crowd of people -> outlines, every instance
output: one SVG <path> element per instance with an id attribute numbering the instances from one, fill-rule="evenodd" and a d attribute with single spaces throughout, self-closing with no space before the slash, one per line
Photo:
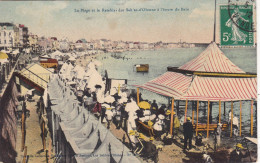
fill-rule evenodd
<path id="1" fill-rule="evenodd" d="M 144 139 L 148 139 L 152 142 L 154 139 L 162 141 L 166 145 L 172 144 L 175 138 L 179 137 L 179 129 L 182 123 L 179 119 L 178 115 L 173 111 L 173 119 L 171 116 L 172 111 L 164 104 L 158 107 L 156 100 L 151 101 L 143 99 L 139 94 L 139 99 L 137 99 L 137 95 L 134 91 L 126 89 L 126 85 L 121 85 L 116 88 L 114 87 L 107 91 L 106 78 L 101 76 L 96 67 L 101 64 L 97 61 L 92 60 L 85 69 L 79 66 L 74 66 L 73 63 L 65 63 L 60 70 L 59 75 L 74 91 L 82 105 L 91 112 L 110 130 L 112 122 L 116 127 L 116 129 L 123 129 L 128 135 L 132 149 L 136 154 L 141 153 L 144 148 Z M 193 131 L 193 125 L 189 116 L 184 121 L 183 125 L 184 151 L 190 150 L 192 147 Z M 215 131 L 215 141 L 218 146 L 220 143 L 222 128 L 222 124 L 219 123 Z M 145 134 L 146 132 L 139 128 L 140 122 L 153 129 L 154 135 Z M 233 117 L 234 134 L 238 136 L 238 121 L 237 117 Z M 196 145 L 202 145 L 202 135 L 199 133 L 196 137 Z M 229 116 L 231 120 L 231 111 Z"/>
<path id="2" fill-rule="evenodd" d="M 108 129 L 111 127 L 111 123 L 114 123 L 117 129 L 121 128 L 128 134 L 133 148 L 135 148 L 137 143 L 138 143 L 136 135 L 132 135 L 129 133 L 137 132 L 137 126 L 138 121 L 142 122 L 150 127 L 154 129 L 154 137 L 150 135 L 150 140 L 163 140 L 162 135 L 166 134 L 167 138 L 173 138 L 169 132 L 170 130 L 171 116 L 171 112 L 165 104 L 163 104 L 159 107 L 155 100 L 151 101 L 142 99 L 141 95 L 139 98 L 140 102 L 137 104 L 137 97 L 136 93 L 130 90 L 126 89 L 125 85 L 121 85 L 121 87 L 116 88 L 112 88 L 109 90 L 107 90 L 106 85 L 106 80 L 104 76 L 103 78 L 97 70 L 97 68 L 101 63 L 98 62 L 100 61 L 92 60 L 85 69 L 77 65 L 75 67 L 73 63 L 65 63 L 61 68 L 59 72 L 59 76 L 73 89 L 84 107 L 90 111 L 98 118 L 100 118 L 100 121 L 106 125 Z M 180 122 L 175 112 L 174 111 L 173 121 L 173 126 L 174 136 L 178 135 L 178 131 L 180 126 Z M 139 135 L 142 134 L 142 131 L 138 131 Z"/>

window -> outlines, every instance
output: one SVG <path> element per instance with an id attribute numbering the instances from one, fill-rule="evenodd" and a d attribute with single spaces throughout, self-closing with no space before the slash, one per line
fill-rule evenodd
<path id="1" fill-rule="evenodd" d="M 6 40 L 4 40 L 4 44 L 6 44 Z"/>
<path id="2" fill-rule="evenodd" d="M 6 32 L 4 30 L 4 36 L 6 36 Z"/>

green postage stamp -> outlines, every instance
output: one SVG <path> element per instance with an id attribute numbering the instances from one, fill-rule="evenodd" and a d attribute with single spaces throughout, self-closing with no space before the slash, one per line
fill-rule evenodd
<path id="1" fill-rule="evenodd" d="M 253 46 L 254 44 L 254 26 L 253 9 L 253 5 L 220 5 L 220 44 L 223 46 Z"/>

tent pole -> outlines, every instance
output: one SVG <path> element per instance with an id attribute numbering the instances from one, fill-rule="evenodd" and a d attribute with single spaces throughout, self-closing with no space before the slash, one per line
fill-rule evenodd
<path id="1" fill-rule="evenodd" d="M 207 122 L 207 139 L 209 136 L 209 117 L 210 105 L 210 101 L 208 99 L 208 109 Z"/>
<path id="2" fill-rule="evenodd" d="M 199 101 L 197 101 L 197 115 L 196 119 L 197 117 L 196 126 L 196 137 L 198 133 L 197 134 L 198 130 L 198 119 L 199 113 L 198 115 L 199 107 Z"/>
<path id="3" fill-rule="evenodd" d="M 224 117 L 226 112 L 226 106 L 224 101 Z"/>
<path id="4" fill-rule="evenodd" d="M 231 101 L 231 116 L 230 127 L 231 125 L 230 129 L 231 129 L 230 133 L 230 137 L 232 137 L 232 133 L 233 121 L 233 101 Z"/>
<path id="5" fill-rule="evenodd" d="M 170 134 L 173 135 L 172 133 L 173 123 L 173 119 L 174 105 L 174 98 L 172 98 L 172 102 L 171 111 L 171 121 L 170 130 Z"/>
<path id="6" fill-rule="evenodd" d="M 137 103 L 139 106 L 139 88 L 137 88 Z"/>
<path id="7" fill-rule="evenodd" d="M 240 135 L 241 137 L 241 133 L 242 123 L 242 101 L 240 101 Z"/>
<path id="8" fill-rule="evenodd" d="M 253 136 L 253 100 L 251 100 L 251 136 Z"/>
<path id="9" fill-rule="evenodd" d="M 194 106 L 195 102 L 196 101 L 191 102 L 193 103 L 192 108 L 192 124 L 194 124 L 194 117 L 195 105 Z"/>
<path id="10" fill-rule="evenodd" d="M 212 107 L 213 103 L 211 101 L 210 104 L 210 122 L 208 123 L 212 124 Z"/>
<path id="11" fill-rule="evenodd" d="M 185 112 L 184 122 L 186 122 L 187 112 L 188 100 L 186 99 Z"/>
<path id="12" fill-rule="evenodd" d="M 221 100 L 219 100 L 219 123 L 221 123 Z"/>

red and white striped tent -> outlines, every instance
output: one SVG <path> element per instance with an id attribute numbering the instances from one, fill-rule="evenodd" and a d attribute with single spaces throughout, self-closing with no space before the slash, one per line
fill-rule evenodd
<path id="1" fill-rule="evenodd" d="M 197 57 L 180 67 L 172 71 L 176 72 L 171 72 L 169 71 L 158 77 L 142 85 L 136 86 L 165 96 L 172 97 L 178 100 L 189 100 L 212 101 L 226 101 L 249 100 L 256 100 L 257 96 L 257 81 L 256 75 L 247 74 L 242 70 L 230 61 L 218 47 L 214 41 Z"/>

